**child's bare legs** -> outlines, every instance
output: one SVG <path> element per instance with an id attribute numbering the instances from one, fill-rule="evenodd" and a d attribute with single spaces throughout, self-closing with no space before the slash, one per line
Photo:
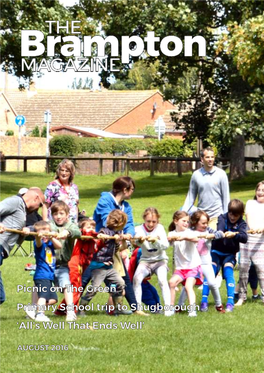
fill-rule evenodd
<path id="1" fill-rule="evenodd" d="M 107 302 L 107 308 L 106 310 L 108 314 L 112 314 L 115 308 L 114 306 L 113 299 L 111 295 L 110 294 Z M 123 295 L 124 297 L 124 292 Z"/>
<path id="2" fill-rule="evenodd" d="M 187 295 L 185 287 L 183 285 L 181 292 L 178 302 L 178 306 L 181 306 L 179 307 L 183 306 L 187 298 Z"/>
<path id="3" fill-rule="evenodd" d="M 38 298 L 37 305 L 37 310 L 38 312 L 43 311 L 43 314 L 45 309 L 46 303 L 46 299 L 44 298 Z"/>
<path id="4" fill-rule="evenodd" d="M 192 277 L 188 277 L 186 280 L 185 284 L 185 288 L 187 293 L 189 304 L 192 306 L 194 306 L 196 302 L 196 296 L 194 290 L 194 286 L 196 282 L 196 279 Z"/>
<path id="5" fill-rule="evenodd" d="M 66 303 L 66 305 L 70 305 L 73 304 L 73 294 L 71 290 L 71 289 L 64 288 L 64 295 Z"/>
<path id="6" fill-rule="evenodd" d="M 45 315 L 46 306 L 49 305 L 55 304 L 57 301 L 57 299 L 49 299 L 48 301 L 43 297 L 39 297 L 37 303 L 37 313 L 35 319 L 36 321 L 43 322 L 50 322 L 51 320 L 46 316 Z"/>
<path id="7" fill-rule="evenodd" d="M 31 294 L 31 301 L 32 305 L 36 305 L 38 301 L 38 295 L 36 289 L 35 291 L 33 287 L 33 290 Z"/>
<path id="8" fill-rule="evenodd" d="M 169 281 L 169 285 L 171 298 L 171 305 L 174 306 L 175 304 L 175 287 L 180 284 L 183 280 L 179 275 L 173 275 Z"/>
<path id="9" fill-rule="evenodd" d="M 38 298 L 37 305 L 38 312 L 39 311 L 43 311 L 45 310 L 45 306 L 49 305 L 53 305 L 53 304 L 57 303 L 57 299 L 49 299 L 48 303 L 45 298 Z"/>
<path id="10" fill-rule="evenodd" d="M 70 285 L 66 289 L 65 287 L 63 291 L 64 295 L 66 304 L 66 306 L 70 308 L 66 308 L 67 310 L 66 321 L 75 321 L 76 319 L 76 315 L 74 310 L 73 297 L 73 293 Z"/>

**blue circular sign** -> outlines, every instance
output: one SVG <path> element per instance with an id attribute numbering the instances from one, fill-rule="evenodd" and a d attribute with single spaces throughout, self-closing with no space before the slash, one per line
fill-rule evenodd
<path id="1" fill-rule="evenodd" d="M 17 117 L 16 115 L 15 122 L 18 126 L 23 126 L 26 122 L 26 118 L 22 115 L 18 115 Z"/>

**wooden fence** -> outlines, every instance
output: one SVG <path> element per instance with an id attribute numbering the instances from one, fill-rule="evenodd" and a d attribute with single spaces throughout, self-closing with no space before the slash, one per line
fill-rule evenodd
<path id="1" fill-rule="evenodd" d="M 150 176 L 154 176 L 155 172 L 158 168 L 159 162 L 175 162 L 177 166 L 177 173 L 179 177 L 182 176 L 182 164 L 188 162 L 193 162 L 191 167 L 193 171 L 200 167 L 200 158 L 194 157 L 156 157 L 152 156 L 138 157 L 112 156 L 114 157 L 79 157 L 52 156 L 48 157 L 44 156 L 2 156 L 0 159 L 0 170 L 5 172 L 6 168 L 6 164 L 8 160 L 23 160 L 23 172 L 27 172 L 27 166 L 29 161 L 34 160 L 46 160 L 46 172 L 49 173 L 50 171 L 50 160 L 61 160 L 65 158 L 69 159 L 73 161 L 91 161 L 98 160 L 98 175 L 101 176 L 103 175 L 103 162 L 106 160 L 112 160 L 114 165 L 114 161 L 124 161 L 124 173 L 127 177 L 129 175 L 130 167 L 131 162 L 144 162 L 148 161 L 149 163 Z M 216 162 L 221 164 L 226 167 L 231 160 L 228 158 L 216 158 Z M 246 157 L 244 161 L 254 162 L 256 163 L 260 161 L 258 157 Z"/>

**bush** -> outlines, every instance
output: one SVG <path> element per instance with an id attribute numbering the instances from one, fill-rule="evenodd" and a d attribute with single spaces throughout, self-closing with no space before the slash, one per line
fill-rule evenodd
<path id="1" fill-rule="evenodd" d="M 73 156 L 79 153 L 79 147 L 75 137 L 66 135 L 61 135 L 63 136 L 56 136 L 51 140 L 49 144 L 50 150 L 50 154 L 54 156 L 64 155 L 66 159 L 66 157 Z M 56 169 L 61 160 L 52 160 L 50 163 L 50 169 L 54 172 Z"/>
<path id="2" fill-rule="evenodd" d="M 41 137 L 42 137 L 46 138 L 47 134 L 47 128 L 45 125 L 42 129 L 41 133 Z"/>
<path id="3" fill-rule="evenodd" d="M 183 143 L 181 140 L 170 138 L 166 138 L 160 141 L 157 141 L 153 144 L 151 149 L 149 149 L 148 154 L 150 155 L 164 157 L 176 157 L 183 156 L 184 154 L 184 148 Z"/>
<path id="4" fill-rule="evenodd" d="M 166 138 L 160 141 L 156 139 L 109 139 L 87 138 L 81 138 L 68 135 L 57 135 L 50 142 L 50 155 L 62 155 L 66 157 L 79 155 L 77 154 L 86 153 L 92 154 L 97 153 L 102 154 L 111 153 L 109 154 L 121 153 L 125 155 L 128 153 L 134 154 L 140 150 L 147 150 L 148 155 L 168 157 L 175 157 L 184 156 L 187 149 L 183 146 L 183 142 L 181 140 L 170 138 Z M 51 161 L 51 169 L 54 171 L 60 161 Z"/>
<path id="5" fill-rule="evenodd" d="M 32 130 L 30 137 L 40 137 L 40 131 L 38 126 L 34 126 L 36 127 Z"/>
<path id="6" fill-rule="evenodd" d="M 86 152 L 92 154 L 97 153 L 97 152 L 101 154 L 110 153 L 110 154 L 121 153 L 125 154 L 130 153 L 134 154 L 140 150 L 148 150 L 153 144 L 155 140 L 149 139 L 108 139 L 86 138 L 75 138 L 78 143 L 78 147 L 81 153 Z"/>
<path id="7" fill-rule="evenodd" d="M 8 130 L 5 132 L 5 136 L 13 136 L 14 135 L 14 131 L 12 130 Z"/>

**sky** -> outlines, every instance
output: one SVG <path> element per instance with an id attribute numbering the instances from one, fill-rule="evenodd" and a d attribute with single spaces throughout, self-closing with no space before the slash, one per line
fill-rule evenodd
<path id="1" fill-rule="evenodd" d="M 93 79 L 93 89 L 99 89 L 100 78 L 97 73 L 79 72 L 75 72 L 71 70 L 66 71 L 68 72 L 49 72 L 44 74 L 41 78 L 37 78 L 36 73 L 34 79 L 35 85 L 37 89 L 70 89 L 75 77 L 78 81 L 81 77 L 84 82 L 87 77 Z M 8 78 L 8 89 L 14 89 L 18 87 L 19 83 L 18 79 L 9 73 Z M 79 2 L 79 0 L 59 0 L 63 5 L 67 6 L 71 6 Z M 0 70 L 0 89 L 3 89 L 5 85 L 5 73 Z"/>

